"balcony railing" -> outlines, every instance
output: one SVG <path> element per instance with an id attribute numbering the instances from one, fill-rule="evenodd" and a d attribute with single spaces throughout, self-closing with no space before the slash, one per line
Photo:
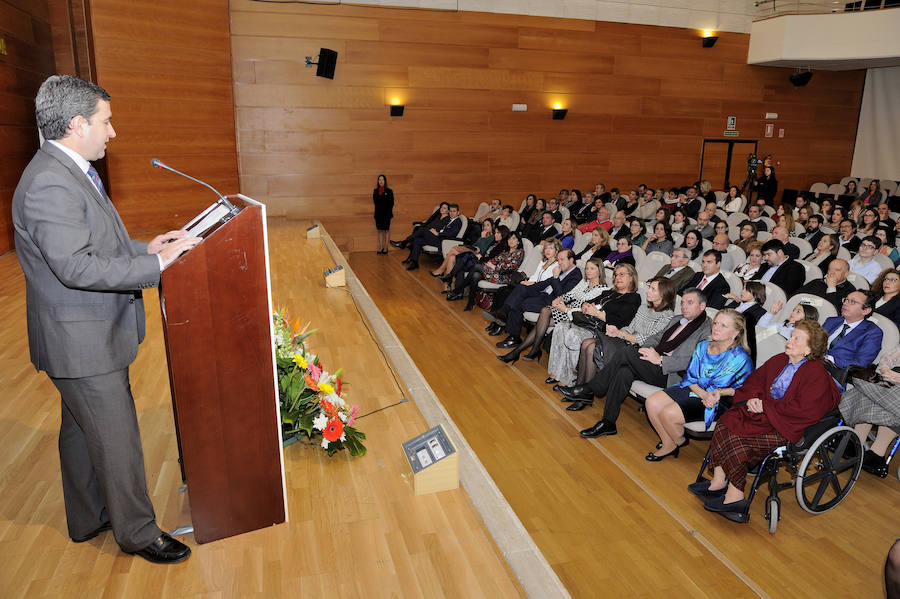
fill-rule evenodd
<path id="1" fill-rule="evenodd" d="M 858 0 L 854 1 L 822 0 L 817 1 L 811 0 L 757 0 L 754 2 L 755 10 L 754 18 L 758 19 L 787 14 L 821 13 L 852 12 L 864 10 L 876 10 L 885 8 L 900 7 L 900 0 Z"/>

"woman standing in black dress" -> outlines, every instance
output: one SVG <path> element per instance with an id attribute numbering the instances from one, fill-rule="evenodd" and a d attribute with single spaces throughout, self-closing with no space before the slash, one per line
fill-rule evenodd
<path id="1" fill-rule="evenodd" d="M 391 189 L 387 185 L 385 174 L 379 174 L 377 181 L 377 185 L 373 192 L 374 216 L 377 232 L 378 230 L 378 254 L 388 254 L 388 249 L 390 222 L 393 216 L 394 197 Z"/>

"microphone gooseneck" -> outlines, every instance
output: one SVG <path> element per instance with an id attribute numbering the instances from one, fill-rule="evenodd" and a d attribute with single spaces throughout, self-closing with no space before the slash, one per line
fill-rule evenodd
<path id="1" fill-rule="evenodd" d="M 224 195 L 207 183 L 184 173 L 173 168 L 160 161 L 158 158 L 152 158 L 150 161 L 151 166 L 167 170 L 198 183 L 212 190 L 226 206 L 232 214 L 236 214 L 238 210 Z"/>

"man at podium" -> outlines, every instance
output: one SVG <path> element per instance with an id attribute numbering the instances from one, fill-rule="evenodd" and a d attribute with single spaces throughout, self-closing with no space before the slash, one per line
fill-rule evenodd
<path id="1" fill-rule="evenodd" d="M 157 563 L 181 562 L 190 555 L 190 548 L 160 531 L 146 488 L 142 448 L 128 371 L 146 331 L 141 289 L 158 286 L 161 270 L 201 240 L 173 230 L 148 242 L 131 240 L 91 161 L 104 157 L 106 143 L 116 135 L 111 124 L 110 95 L 96 84 L 69 76 L 51 76 L 41 86 L 35 99 L 37 123 L 45 141 L 25 170 L 14 193 L 12 210 L 17 256 L 26 278 L 28 336 L 31 360 L 37 369 L 45 371 L 60 393 L 62 410 L 59 448 L 68 533 L 74 542 L 86 541 L 111 528 L 121 549 Z"/>

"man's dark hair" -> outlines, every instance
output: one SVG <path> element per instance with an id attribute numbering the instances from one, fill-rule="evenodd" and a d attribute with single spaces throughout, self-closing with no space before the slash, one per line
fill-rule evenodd
<path id="1" fill-rule="evenodd" d="M 708 249 L 703 253 L 703 257 L 710 256 L 714 257 L 716 263 L 721 263 L 722 255 L 720 251 L 712 249 Z"/>
<path id="2" fill-rule="evenodd" d="M 768 239 L 763 245 L 761 249 L 762 254 L 770 250 L 776 252 L 780 252 L 784 253 L 785 246 L 784 243 L 777 239 Z"/>
<path id="3" fill-rule="evenodd" d="M 682 293 L 682 297 L 683 297 L 689 294 L 694 294 L 698 298 L 698 302 L 702 304 L 707 304 L 707 297 L 705 293 L 700 289 L 696 287 L 690 287 L 685 289 Z"/>
<path id="4" fill-rule="evenodd" d="M 809 216 L 808 221 L 811 220 L 816 220 L 820 226 L 824 220 L 822 216 L 818 214 L 814 214 Z"/>
<path id="5" fill-rule="evenodd" d="M 89 81 L 68 75 L 55 75 L 48 78 L 41 84 L 35 99 L 36 117 L 39 129 L 45 140 L 58 140 L 67 136 L 72 118 L 80 116 L 89 121 L 96 112 L 99 99 L 108 101 L 112 98 L 104 89 Z"/>
<path id="6" fill-rule="evenodd" d="M 846 222 L 850 224 L 853 231 L 856 231 L 857 227 L 857 225 L 855 221 L 851 219 L 847 218 L 844 218 L 840 223 L 840 225 L 842 225 Z"/>
<path id="7" fill-rule="evenodd" d="M 870 242 L 874 245 L 876 250 L 880 249 L 882 243 L 881 239 L 873 235 L 870 235 L 862 238 L 861 242 Z"/>
<path id="8" fill-rule="evenodd" d="M 451 209 L 457 209 L 455 210 L 459 211 L 459 205 L 454 203 L 455 204 L 449 204 L 448 208 Z"/>

